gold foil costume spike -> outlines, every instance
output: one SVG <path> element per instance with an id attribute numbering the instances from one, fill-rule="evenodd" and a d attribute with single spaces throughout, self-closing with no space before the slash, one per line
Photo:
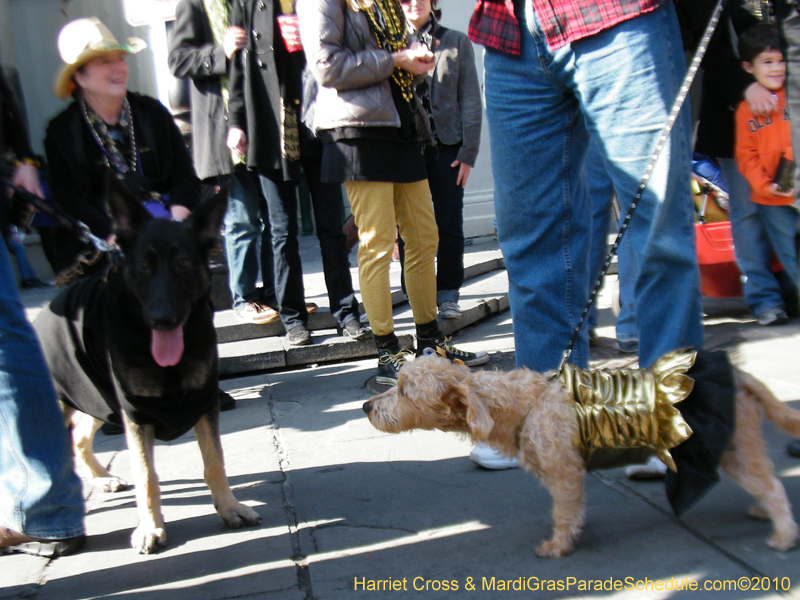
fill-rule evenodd
<path id="1" fill-rule="evenodd" d="M 642 461 L 654 453 L 673 471 L 677 471 L 670 450 L 692 436 L 692 431 L 675 406 L 689 395 L 694 385 L 693 379 L 685 374 L 694 364 L 696 353 L 679 350 L 663 356 L 649 369 L 615 369 L 583 370 L 567 363 L 560 374 L 568 397 L 573 399 L 580 433 L 576 442 L 589 469 L 606 468 Z"/>

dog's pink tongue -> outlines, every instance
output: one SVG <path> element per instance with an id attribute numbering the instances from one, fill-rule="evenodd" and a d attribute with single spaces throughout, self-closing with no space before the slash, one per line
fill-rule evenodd
<path id="1" fill-rule="evenodd" d="M 151 353 L 154 359 L 159 366 L 168 367 L 176 365 L 181 359 L 184 349 L 184 343 L 182 325 L 172 330 L 152 330 Z"/>

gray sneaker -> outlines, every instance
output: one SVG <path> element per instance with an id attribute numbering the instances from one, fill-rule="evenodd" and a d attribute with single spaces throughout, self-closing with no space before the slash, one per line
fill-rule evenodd
<path id="1" fill-rule="evenodd" d="M 759 325 L 764 326 L 774 326 L 786 324 L 788 321 L 788 316 L 785 310 L 779 306 L 762 311 L 756 315 L 756 320 Z"/>
<path id="2" fill-rule="evenodd" d="M 455 302 L 449 301 L 444 301 L 439 306 L 439 315 L 441 319 L 460 319 L 462 315 L 462 312 L 459 305 Z"/>
<path id="3" fill-rule="evenodd" d="M 300 324 L 290 329 L 287 333 L 286 338 L 290 346 L 298 346 L 307 345 L 312 343 L 312 339 L 305 325 Z"/>
<path id="4" fill-rule="evenodd" d="M 365 339 L 371 337 L 371 331 L 360 323 L 358 319 L 354 318 L 346 323 L 344 327 L 338 326 L 337 330 L 339 334 L 344 337 L 348 337 L 355 340 Z"/>

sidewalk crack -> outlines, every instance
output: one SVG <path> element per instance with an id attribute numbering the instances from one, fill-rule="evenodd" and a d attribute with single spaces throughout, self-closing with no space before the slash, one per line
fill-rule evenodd
<path id="1" fill-rule="evenodd" d="M 271 421 L 272 441 L 277 455 L 281 476 L 281 485 L 284 504 L 284 510 L 290 535 L 292 550 L 291 560 L 295 563 L 298 588 L 304 593 L 306 600 L 315 600 L 309 567 L 306 556 L 302 550 L 295 504 L 288 451 L 283 443 L 280 427 L 278 423 L 278 414 L 275 403 L 271 397 L 268 400 Z"/>

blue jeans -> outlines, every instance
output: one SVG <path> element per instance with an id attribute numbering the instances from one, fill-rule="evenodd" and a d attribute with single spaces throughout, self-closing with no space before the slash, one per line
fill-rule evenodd
<path id="1" fill-rule="evenodd" d="M 770 268 L 773 254 L 766 228 L 759 215 L 758 205 L 751 201 L 751 188 L 745 177 L 740 173 L 735 159 L 731 158 L 718 159 L 730 195 L 730 218 L 736 261 L 739 268 L 745 276 L 744 291 L 745 299 L 752 314 L 756 315 L 765 310 L 783 305 L 781 286 Z"/>
<path id="2" fill-rule="evenodd" d="M 758 204 L 757 208 L 758 214 L 765 228 L 770 244 L 792 282 L 798 282 L 798 258 L 796 240 L 798 233 L 798 224 L 800 220 L 798 209 L 793 206 L 771 206 Z"/>
<path id="3" fill-rule="evenodd" d="M 490 133 L 498 236 L 508 270 L 517 364 L 541 371 L 556 368 L 587 302 L 591 273 L 589 262 L 592 208 L 584 173 L 584 164 L 590 137 L 596 139 L 624 213 L 629 208 L 681 83 L 685 67 L 676 15 L 672 3 L 552 52 L 537 21 L 528 18 L 517 2 L 522 31 L 522 56 L 514 57 L 487 49 L 485 56 L 485 92 Z M 693 224 L 694 212 L 690 190 L 690 114 L 683 110 L 628 229 L 633 267 L 638 271 L 634 299 L 640 337 L 639 360 L 645 368 L 667 352 L 686 346 L 700 346 L 703 339 L 701 303 Z M 581 366 L 588 366 L 588 335 L 583 329 L 570 360 Z"/>
<path id="4" fill-rule="evenodd" d="M 24 244 L 9 237 L 6 241 L 8 250 L 15 256 L 20 274 L 21 281 L 32 280 L 37 280 L 38 276 L 27 258 L 26 251 Z"/>
<path id="5" fill-rule="evenodd" d="M 277 308 L 274 285 L 272 247 L 269 220 L 261 193 L 258 175 L 254 172 L 237 172 L 221 178 L 221 182 L 229 181 L 231 185 L 228 208 L 224 219 L 226 253 L 229 273 L 229 286 L 232 294 L 234 310 L 240 308 L 245 302 L 260 301 Z M 256 282 L 261 278 L 263 286 L 260 290 Z"/>
<path id="6" fill-rule="evenodd" d="M 611 205 L 614 192 L 613 186 L 607 172 L 604 162 L 595 142 L 590 142 L 585 167 L 592 207 L 592 232 L 590 254 L 590 265 L 592 277 L 590 281 L 590 292 L 605 262 L 608 252 L 607 240 L 612 209 Z M 632 254 L 629 237 L 625 235 L 617 251 L 620 311 L 616 321 L 616 339 L 622 342 L 638 340 L 639 335 L 634 308 L 635 283 L 637 274 L 632 268 Z M 587 318 L 589 330 L 597 327 L 598 309 L 595 300 Z"/>
<path id="7" fill-rule="evenodd" d="M 47 368 L 35 334 L 27 321 L 16 287 L 12 268 L 5 244 L 0 244 L 0 525 L 32 537 L 52 539 L 75 537 L 84 533 L 84 506 L 81 483 L 74 471 L 71 446 Z"/>

